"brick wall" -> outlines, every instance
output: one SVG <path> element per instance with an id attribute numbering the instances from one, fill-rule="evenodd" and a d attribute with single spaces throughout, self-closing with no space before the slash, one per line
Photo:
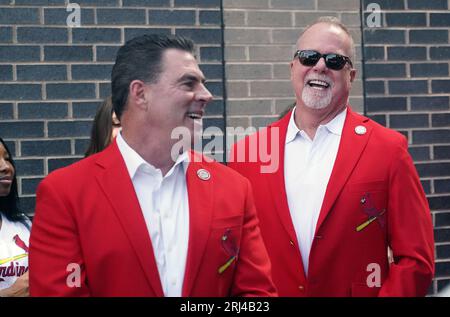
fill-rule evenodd
<path id="1" fill-rule="evenodd" d="M 81 9 L 81 27 L 67 27 L 66 20 L 71 11 L 66 12 L 67 0 L 0 0 L 0 136 L 7 140 L 16 159 L 22 208 L 29 213 L 33 213 L 35 191 L 38 184 L 49 172 L 77 161 L 82 157 L 87 146 L 93 117 L 102 100 L 110 94 L 110 74 L 117 50 L 126 41 L 138 35 L 146 33 L 181 34 L 190 37 L 198 44 L 196 53 L 203 71 L 208 79 L 208 87 L 216 97 L 214 102 L 208 106 L 204 126 L 224 126 L 223 84 L 221 12 L 220 0 L 76 0 Z"/>
<path id="2" fill-rule="evenodd" d="M 364 34 L 366 111 L 368 115 L 380 123 L 401 132 L 408 137 L 410 151 L 419 173 L 432 210 L 435 229 L 436 249 L 436 277 L 429 293 L 436 292 L 450 282 L 450 116 L 449 97 L 450 93 L 449 66 L 450 56 L 449 35 L 450 17 L 448 0 L 399 0 L 395 1 L 377 0 L 383 11 L 381 28 L 369 28 L 365 23 Z M 375 1 L 365 0 L 365 5 Z"/>

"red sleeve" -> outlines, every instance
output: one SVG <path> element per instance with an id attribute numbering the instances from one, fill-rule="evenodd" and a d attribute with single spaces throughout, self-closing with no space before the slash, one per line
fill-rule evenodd
<path id="1" fill-rule="evenodd" d="M 390 170 L 388 213 L 388 239 L 394 255 L 394 262 L 390 267 L 389 274 L 380 291 L 379 296 L 425 296 L 434 274 L 434 244 L 433 229 L 430 210 L 416 170 L 407 149 L 406 139 L 403 138 L 402 144 L 400 145 Z"/>
<path id="2" fill-rule="evenodd" d="M 29 276 L 30 280 L 30 296 L 90 296 L 86 283 L 85 267 L 79 241 L 76 222 L 70 210 L 70 204 L 64 201 L 61 187 L 47 179 L 42 182 L 38 188 L 36 199 L 36 210 L 31 233 L 30 242 L 29 264 L 30 270 Z"/>
<path id="3" fill-rule="evenodd" d="M 253 198 L 251 186 L 247 179 L 247 189 L 244 222 L 242 232 L 241 248 L 239 254 L 231 296 L 277 296 L 277 292 L 271 277 L 271 264 L 264 244 L 261 236 Z"/>

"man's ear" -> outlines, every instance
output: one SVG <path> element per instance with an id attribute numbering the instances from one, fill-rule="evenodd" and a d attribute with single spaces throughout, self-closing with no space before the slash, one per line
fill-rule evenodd
<path id="1" fill-rule="evenodd" d="M 147 85 L 142 81 L 140 80 L 134 80 L 130 83 L 129 88 L 129 99 L 131 103 L 142 109 L 147 110 L 147 102 L 146 93 L 145 95 Z"/>
<path id="2" fill-rule="evenodd" d="M 294 72 L 293 68 L 294 66 L 294 61 L 291 61 L 290 64 L 290 78 L 292 81 L 293 77 L 293 70 Z"/>
<path id="3" fill-rule="evenodd" d="M 353 82 L 355 78 L 356 74 L 356 69 L 351 69 L 350 72 L 350 82 Z"/>

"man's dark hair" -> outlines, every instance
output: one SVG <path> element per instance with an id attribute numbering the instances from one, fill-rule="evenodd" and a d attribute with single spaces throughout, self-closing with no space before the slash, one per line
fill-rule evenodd
<path id="1" fill-rule="evenodd" d="M 111 81 L 112 100 L 113 106 L 116 116 L 120 119 L 126 105 L 129 92 L 129 85 L 134 80 L 141 80 L 147 83 L 153 83 L 157 81 L 162 71 L 162 56 L 164 51 L 168 49 L 178 49 L 194 54 L 194 44 L 192 40 L 179 36 L 150 34 L 137 37 L 132 39 L 119 49 L 117 55 L 115 64 L 112 70 Z"/>
<path id="2" fill-rule="evenodd" d="M 19 202 L 18 193 L 17 178 L 16 176 L 17 172 L 13 158 L 11 153 L 8 147 L 2 138 L 0 138 L 0 142 L 3 146 L 8 154 L 9 158 L 9 161 L 14 168 L 14 172 L 13 179 L 10 191 L 8 195 L 0 198 L 0 210 L 7 219 L 11 221 L 19 221 L 21 222 L 28 218 L 19 210 Z"/>

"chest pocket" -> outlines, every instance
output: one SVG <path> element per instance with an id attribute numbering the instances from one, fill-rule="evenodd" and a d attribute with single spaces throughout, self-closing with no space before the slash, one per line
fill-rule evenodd
<path id="1" fill-rule="evenodd" d="M 372 181 L 374 182 L 354 183 L 348 184 L 346 189 L 348 194 L 349 194 L 353 203 L 352 206 L 354 206 L 358 212 L 360 221 L 355 226 L 356 231 L 360 232 L 366 229 L 369 225 L 373 226 L 372 222 L 376 222 L 381 226 L 382 230 L 385 230 L 386 226 L 388 199 L 387 184 L 383 181 Z M 357 207 L 354 205 L 357 204 Z"/>
<path id="2" fill-rule="evenodd" d="M 373 182 L 369 182 L 349 183 L 347 185 L 347 191 L 351 193 L 375 192 L 386 192 L 387 190 L 387 182 L 383 181 L 371 181 Z"/>
<path id="3" fill-rule="evenodd" d="M 233 216 L 222 218 L 213 218 L 212 223 L 212 228 L 214 229 L 227 228 L 241 227 L 243 223 L 243 215 L 235 215 L 237 216 Z"/>

